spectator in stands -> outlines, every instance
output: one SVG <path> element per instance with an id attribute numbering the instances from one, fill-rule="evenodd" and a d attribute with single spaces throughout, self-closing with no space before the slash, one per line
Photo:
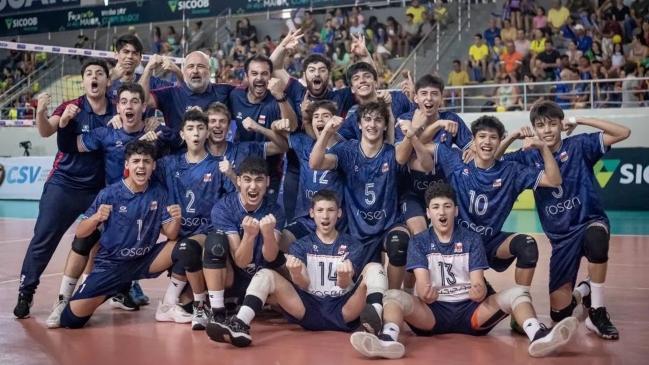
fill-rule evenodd
<path id="1" fill-rule="evenodd" d="M 230 51 L 228 58 L 232 60 L 243 61 L 247 60 L 248 50 L 247 46 L 243 43 L 241 38 L 237 38 L 236 37 L 234 46 Z"/>
<path id="2" fill-rule="evenodd" d="M 207 45 L 207 39 L 206 35 L 202 29 L 202 25 L 203 25 L 202 21 L 198 21 L 194 23 L 194 28 L 191 35 L 190 40 L 189 38 L 188 52 L 193 52 L 205 48 Z"/>
<path id="3" fill-rule="evenodd" d="M 517 37 L 515 41 L 514 41 L 517 52 L 519 52 L 523 57 L 525 59 L 529 58 L 530 52 L 531 43 L 527 37 L 524 31 L 524 30 L 519 28 L 517 31 Z"/>
<path id="4" fill-rule="evenodd" d="M 408 55 L 411 51 L 418 43 L 421 38 L 420 33 L 420 23 L 414 23 L 412 14 L 406 14 L 406 23 L 403 27 L 403 32 L 402 36 L 404 39 L 406 47 L 405 48 L 405 53 L 402 55 L 404 56 Z"/>
<path id="5" fill-rule="evenodd" d="M 390 58 L 392 53 L 393 48 L 391 39 L 388 37 L 386 32 L 384 28 L 379 27 L 373 39 L 374 47 L 375 51 L 373 57 L 378 66 L 385 66 L 385 60 Z"/>
<path id="6" fill-rule="evenodd" d="M 501 40 L 506 43 L 506 41 L 516 39 L 517 32 L 516 28 L 512 27 L 511 22 L 510 20 L 504 20 L 503 23 L 503 28 L 501 29 L 500 36 Z"/>
<path id="7" fill-rule="evenodd" d="M 470 81 L 468 73 L 462 69 L 460 60 L 455 59 L 453 62 L 452 71 L 449 73 L 446 85 L 451 88 L 456 87 L 461 87 L 469 84 Z M 450 103 L 446 103 L 453 107 L 457 105 L 456 99 L 460 99 L 463 98 L 463 88 L 455 90 L 453 89 L 445 88 L 444 93 L 444 98 L 450 98 Z"/>
<path id="8" fill-rule="evenodd" d="M 582 12 L 582 10 L 586 10 L 589 14 L 594 12 L 592 5 L 589 0 L 567 0 L 566 7 L 572 14 L 578 14 Z"/>
<path id="9" fill-rule="evenodd" d="M 613 52 L 611 56 L 611 67 L 608 71 L 610 74 L 614 71 L 619 71 L 625 65 L 627 61 L 625 57 L 624 51 L 621 43 L 615 43 L 613 47 Z"/>
<path id="10" fill-rule="evenodd" d="M 634 63 L 630 62 L 625 65 L 625 70 L 626 77 L 622 83 L 622 107 L 636 107 L 640 106 L 638 97 L 640 93 L 639 91 L 639 82 L 636 76 L 638 66 Z"/>
<path id="11" fill-rule="evenodd" d="M 582 56 L 579 61 L 577 69 L 579 70 L 579 79 L 584 80 L 590 80 L 593 78 L 591 70 L 591 63 L 588 57 L 584 56 Z"/>
<path id="12" fill-rule="evenodd" d="M 403 56 L 403 51 L 404 43 L 401 36 L 402 28 L 400 24 L 396 21 L 394 17 L 390 16 L 386 19 L 387 23 L 387 28 L 388 36 L 391 41 L 393 47 L 392 52 L 393 56 Z"/>
<path id="13" fill-rule="evenodd" d="M 2 84 L 2 88 L 0 88 L 0 90 L 2 93 L 6 92 L 12 88 L 15 84 L 15 80 L 13 75 L 8 75 L 10 76 L 7 76 Z"/>
<path id="14" fill-rule="evenodd" d="M 317 24 L 315 18 L 313 17 L 312 12 L 308 10 L 304 12 L 304 17 L 302 21 L 301 28 L 303 34 L 310 36 L 314 34 L 315 33 L 317 28 Z"/>
<path id="15" fill-rule="evenodd" d="M 510 40 L 505 43 L 506 51 L 500 57 L 500 74 L 508 74 L 513 79 L 519 80 L 522 73 L 523 58 L 521 54 L 516 51 L 514 41 Z"/>
<path id="16" fill-rule="evenodd" d="M 546 80 L 550 81 L 555 79 L 555 69 L 560 66 L 560 59 L 561 55 L 554 49 L 553 44 L 551 40 L 547 40 L 545 43 L 545 48 L 544 52 L 538 54 L 535 60 L 534 69 L 533 73 L 541 80 Z"/>
<path id="17" fill-rule="evenodd" d="M 649 57 L 649 47 L 646 46 L 644 38 L 639 34 L 635 33 L 632 37 L 631 48 L 629 49 L 629 53 L 627 57 L 627 61 L 640 65 Z"/>
<path id="18" fill-rule="evenodd" d="M 570 65 L 574 65 L 573 66 L 577 65 L 579 59 L 583 56 L 583 52 L 581 51 L 577 48 L 577 44 L 575 41 L 571 40 L 569 41 L 568 42 L 568 49 L 565 53 L 568 57 Z"/>
<path id="19" fill-rule="evenodd" d="M 365 25 L 361 23 L 358 22 L 358 17 L 354 16 L 353 16 L 349 18 L 350 27 L 349 25 L 349 34 L 357 36 L 360 35 L 365 35 Z"/>
<path id="20" fill-rule="evenodd" d="M 547 40 L 541 30 L 537 29 L 534 32 L 534 38 L 530 44 L 530 49 L 532 53 L 531 59 L 531 63 L 532 67 L 535 63 L 535 60 L 537 56 L 545 51 L 545 44 Z"/>
<path id="21" fill-rule="evenodd" d="M 584 54 L 591 62 L 594 61 L 602 62 L 604 60 L 605 56 L 605 55 L 600 42 L 596 41 L 593 41 L 591 48 L 585 53 Z"/>
<path id="22" fill-rule="evenodd" d="M 432 32 L 433 28 L 433 23 L 428 12 L 424 12 L 422 15 L 423 22 L 420 26 L 420 39 L 422 39 Z"/>
<path id="23" fill-rule="evenodd" d="M 495 37 L 501 35 L 501 29 L 496 27 L 495 20 L 490 18 L 488 27 L 484 32 L 484 40 L 488 46 L 493 46 Z"/>
<path id="24" fill-rule="evenodd" d="M 412 17 L 412 23 L 417 24 L 421 24 L 423 21 L 422 15 L 425 11 L 426 13 L 426 8 L 420 5 L 419 0 L 413 0 L 410 7 L 408 7 L 406 11 L 406 15 L 411 15 Z"/>
<path id="25" fill-rule="evenodd" d="M 344 75 L 346 70 L 350 63 L 351 59 L 349 54 L 344 44 L 340 44 L 335 50 L 334 60 L 334 64 L 332 68 L 332 74 L 339 74 Z"/>
<path id="26" fill-rule="evenodd" d="M 444 29 L 450 22 L 450 18 L 446 8 L 445 8 L 443 3 L 439 0 L 437 0 L 434 5 L 433 14 L 433 18 L 434 22 L 439 23 L 441 28 Z"/>
<path id="27" fill-rule="evenodd" d="M 242 18 L 241 25 L 237 31 L 236 36 L 241 39 L 242 43 L 245 44 L 249 43 L 250 40 L 258 41 L 257 36 L 257 31 L 255 26 L 251 25 L 248 18 Z"/>
<path id="28" fill-rule="evenodd" d="M 586 53 L 591 48 L 593 41 L 591 37 L 587 35 L 584 26 L 580 24 L 576 24 L 573 28 L 576 34 L 575 42 L 577 43 L 577 47 L 582 53 Z"/>
<path id="29" fill-rule="evenodd" d="M 469 67 L 472 69 L 474 81 L 481 82 L 486 74 L 487 70 L 487 63 L 489 56 L 489 50 L 488 45 L 484 43 L 482 35 L 478 33 L 474 37 L 474 44 L 470 47 L 469 52 L 469 60 L 467 63 L 467 70 Z"/>
<path id="30" fill-rule="evenodd" d="M 531 74 L 525 74 L 523 80 L 525 83 L 525 88 L 526 90 L 522 102 L 525 107 L 525 110 L 529 111 L 535 104 L 545 99 L 544 93 L 542 85 L 535 85 L 537 79 L 535 75 Z"/>
<path id="31" fill-rule="evenodd" d="M 560 29 L 566 24 L 567 20 L 570 16 L 570 11 L 566 7 L 562 6 L 560 0 L 552 0 L 552 7 L 549 11 L 547 17 L 549 26 L 550 26 L 554 34 L 558 34 Z"/>
<path id="32" fill-rule="evenodd" d="M 523 106 L 517 86 L 512 85 L 512 82 L 516 79 L 514 79 L 508 74 L 503 74 L 499 80 L 501 85 L 496 91 L 495 100 L 495 106 L 497 111 L 499 107 L 504 107 L 506 111 L 522 110 Z"/>
<path id="33" fill-rule="evenodd" d="M 498 77 L 500 70 L 501 54 L 505 53 L 504 52 L 504 46 L 502 42 L 500 37 L 495 37 L 493 46 L 489 47 L 490 51 L 490 57 L 489 55 L 490 60 L 488 70 L 488 78 L 491 80 Z"/>
<path id="34" fill-rule="evenodd" d="M 179 55 L 181 50 L 180 47 L 180 35 L 176 33 L 175 29 L 173 26 L 169 26 L 167 30 L 166 41 L 170 46 L 172 51 L 175 55 Z"/>
<path id="35" fill-rule="evenodd" d="M 152 53 L 155 54 L 160 54 L 162 48 L 163 40 L 160 27 L 156 26 L 152 29 L 150 36 L 151 48 Z"/>
<path id="36" fill-rule="evenodd" d="M 364 24 L 364 17 L 361 13 L 358 6 L 353 6 L 355 7 L 352 7 L 350 12 L 349 15 L 349 20 L 353 19 L 351 18 L 356 18 L 357 22 L 360 24 Z"/>
<path id="37" fill-rule="evenodd" d="M 523 27 L 522 16 L 522 7 L 521 0 L 505 0 L 506 5 L 509 12 L 509 18 L 504 18 L 503 21 L 510 21 L 514 28 L 515 29 Z M 502 40 L 506 40 L 504 36 Z"/>
<path id="38" fill-rule="evenodd" d="M 635 0 L 630 7 L 630 15 L 624 22 L 625 36 L 626 34 L 627 39 L 631 40 L 634 33 L 633 32 L 636 28 L 642 24 L 643 18 L 649 14 L 649 0 Z"/>
<path id="39" fill-rule="evenodd" d="M 536 8 L 536 15 L 533 20 L 534 29 L 539 29 L 543 31 L 545 33 L 549 33 L 552 31 L 551 30 L 548 26 L 548 20 L 547 18 L 545 9 L 540 6 Z"/>

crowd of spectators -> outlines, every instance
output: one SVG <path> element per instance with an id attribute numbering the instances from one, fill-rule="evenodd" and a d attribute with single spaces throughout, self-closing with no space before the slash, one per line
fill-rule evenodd
<path id="1" fill-rule="evenodd" d="M 14 87 L 19 88 L 27 83 L 23 81 L 46 63 L 47 57 L 46 52 L 32 52 L 13 50 L 8 50 L 6 58 L 0 60 L 0 70 L 2 70 L 0 77 L 0 102 L 7 102 L 6 97 Z M 28 89 L 23 94 L 9 102 L 9 107 L 0 110 L 0 117 L 8 119 L 32 119 L 35 112 L 35 99 L 33 99 L 34 90 Z"/>

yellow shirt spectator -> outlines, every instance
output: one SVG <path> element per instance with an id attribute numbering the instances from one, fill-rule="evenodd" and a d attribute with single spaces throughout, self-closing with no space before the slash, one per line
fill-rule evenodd
<path id="1" fill-rule="evenodd" d="M 537 54 L 539 54 L 545 51 L 545 46 L 546 40 L 547 39 L 543 38 L 539 41 L 540 40 L 535 40 L 531 41 L 530 46 L 530 50 L 536 53 Z"/>
<path id="2" fill-rule="evenodd" d="M 425 6 L 421 6 L 415 7 L 411 6 L 407 9 L 406 14 L 411 14 L 413 17 L 413 23 L 417 24 L 422 23 L 423 19 L 422 20 L 422 15 L 426 10 Z"/>
<path id="3" fill-rule="evenodd" d="M 547 16 L 547 20 L 550 25 L 555 28 L 559 28 L 565 24 L 570 14 L 569 10 L 565 7 L 562 6 L 559 10 L 553 8 L 549 10 Z"/>
<path id="4" fill-rule="evenodd" d="M 467 85 L 469 82 L 469 76 L 467 72 L 463 70 L 462 70 L 458 72 L 452 71 L 450 72 L 448 77 L 447 84 L 448 86 L 455 87 Z"/>
<path id="5" fill-rule="evenodd" d="M 472 56 L 474 60 L 479 61 L 485 60 L 489 55 L 489 49 L 487 45 L 483 43 L 479 48 L 476 44 L 472 45 L 469 50 L 469 56 Z"/>

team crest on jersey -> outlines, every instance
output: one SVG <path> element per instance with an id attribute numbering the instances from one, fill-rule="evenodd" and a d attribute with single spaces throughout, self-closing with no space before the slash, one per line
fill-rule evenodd
<path id="1" fill-rule="evenodd" d="M 443 133 L 440 138 L 440 140 L 443 144 L 447 139 L 447 137 L 446 133 Z"/>
<path id="2" fill-rule="evenodd" d="M 242 113 L 240 112 L 238 112 L 236 116 L 236 119 L 240 120 L 244 118 L 242 118 Z"/>
<path id="3" fill-rule="evenodd" d="M 313 247 L 313 251 L 317 253 L 318 251 L 318 246 L 314 244 Z"/>
<path id="4" fill-rule="evenodd" d="M 127 207 L 125 206 L 120 206 L 119 211 L 120 213 L 124 213 L 127 212 Z"/>
<path id="5" fill-rule="evenodd" d="M 90 131 L 90 129 L 88 125 L 83 125 L 82 128 L 82 133 L 86 133 Z"/>
<path id="6" fill-rule="evenodd" d="M 432 250 L 436 249 L 435 248 L 435 244 L 432 242 L 431 241 L 430 248 Z"/>
<path id="7" fill-rule="evenodd" d="M 462 173 L 463 175 L 468 176 L 469 174 L 469 172 L 467 168 L 463 169 Z"/>
<path id="8" fill-rule="evenodd" d="M 180 174 L 179 171 L 176 171 L 174 175 L 175 178 L 180 178 Z"/>
<path id="9" fill-rule="evenodd" d="M 501 187 L 502 185 L 502 179 L 498 179 L 494 180 L 494 181 L 492 185 L 494 187 Z"/>
<path id="10" fill-rule="evenodd" d="M 462 253 L 463 251 L 463 244 L 460 242 L 459 242 L 455 244 L 454 253 Z"/>
<path id="11" fill-rule="evenodd" d="M 158 205 L 157 201 L 153 201 L 151 204 L 150 209 L 152 211 L 157 210 L 158 206 Z"/>
<path id="12" fill-rule="evenodd" d="M 359 171 L 359 167 L 358 166 L 354 166 L 354 171 L 357 172 Z"/>
<path id="13" fill-rule="evenodd" d="M 386 161 L 381 167 L 381 171 L 384 172 L 390 171 L 389 170 L 389 165 Z"/>
<path id="14" fill-rule="evenodd" d="M 563 151 L 560 155 L 560 160 L 561 162 L 565 162 L 567 161 L 569 157 L 567 151 Z"/>
<path id="15" fill-rule="evenodd" d="M 117 147 L 119 148 L 123 146 L 123 143 L 121 141 L 117 141 L 116 143 L 116 147 Z"/>
<path id="16" fill-rule="evenodd" d="M 266 124 L 266 116 L 264 115 L 260 115 L 259 118 L 258 123 L 264 125 Z"/>
<path id="17" fill-rule="evenodd" d="M 212 174 L 210 173 L 206 173 L 208 174 L 204 174 L 203 178 L 203 182 L 211 182 L 212 180 Z"/>
<path id="18" fill-rule="evenodd" d="M 537 168 L 541 168 L 541 164 L 537 162 L 535 162 L 536 169 Z"/>
<path id="19" fill-rule="evenodd" d="M 339 245 L 338 251 L 338 255 L 342 255 L 346 253 L 345 252 L 347 247 L 346 245 L 341 245 L 340 247 Z"/>

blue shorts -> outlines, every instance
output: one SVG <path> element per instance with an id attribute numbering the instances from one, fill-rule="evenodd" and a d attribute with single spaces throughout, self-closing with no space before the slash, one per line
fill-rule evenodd
<path id="1" fill-rule="evenodd" d="M 417 217 L 422 217 L 428 222 L 426 214 L 425 200 L 421 199 L 412 192 L 404 193 L 400 198 L 400 206 L 402 211 L 403 221 L 406 222 L 410 219 Z"/>
<path id="2" fill-rule="evenodd" d="M 492 236 L 489 241 L 484 241 L 489 267 L 497 272 L 503 272 L 507 270 L 516 259 L 514 256 L 510 258 L 504 259 L 498 258 L 496 255 L 499 248 L 507 238 L 513 235 L 516 235 L 516 233 L 508 232 L 500 232 L 499 234 Z"/>
<path id="3" fill-rule="evenodd" d="M 313 331 L 335 331 L 350 332 L 356 330 L 360 325 L 360 319 L 358 318 L 350 322 L 345 322 L 342 312 L 343 307 L 355 292 L 359 285 L 355 285 L 350 291 L 339 297 L 318 297 L 303 290 L 294 285 L 294 287 L 300 298 L 305 308 L 304 316 L 300 321 L 284 310 L 285 316 L 290 323 L 297 324 L 306 330 Z M 357 283 L 361 282 L 358 279 Z"/>
<path id="4" fill-rule="evenodd" d="M 301 217 L 294 220 L 283 229 L 287 230 L 294 236 L 296 240 L 298 240 L 311 234 L 315 232 L 316 228 L 315 221 L 309 217 L 309 218 L 305 217 Z"/>
<path id="5" fill-rule="evenodd" d="M 498 323 L 508 315 L 503 312 L 499 311 L 481 327 L 478 321 L 477 314 L 477 310 L 481 303 L 469 299 L 458 302 L 447 302 L 437 301 L 428 305 L 435 319 L 435 324 L 432 329 L 419 329 L 408 323 L 413 332 L 418 336 L 428 336 L 442 334 L 463 334 L 475 336 L 483 336 L 489 333 L 493 328 Z"/>
<path id="6" fill-rule="evenodd" d="M 374 262 L 381 263 L 381 255 L 385 250 L 385 244 L 388 234 L 394 229 L 400 227 L 407 230 L 407 228 L 404 224 L 400 223 L 395 223 L 386 230 L 384 232 L 381 236 L 375 236 L 378 238 L 372 239 L 366 239 L 362 241 L 361 240 L 363 253 L 362 254 L 363 259 L 361 267 L 365 267 L 368 263 Z"/>
<path id="7" fill-rule="evenodd" d="M 566 284 L 571 283 L 573 289 L 576 282 L 581 259 L 585 255 L 584 244 L 584 236 L 588 228 L 595 222 L 590 225 L 586 225 L 580 229 L 575 231 L 572 235 L 561 242 L 551 242 L 552 246 L 552 251 L 550 259 L 549 276 L 549 293 L 551 294 Z M 605 225 L 607 230 L 610 232 L 608 225 Z"/>
<path id="8" fill-rule="evenodd" d="M 150 273 L 149 269 L 151 265 L 166 245 L 166 242 L 162 242 L 154 246 L 150 252 L 144 256 L 127 261 L 115 263 L 114 265 L 99 265 L 95 266 L 90 274 L 69 301 L 93 298 L 101 296 L 112 297 L 122 291 L 125 286 L 129 286 L 132 281 L 137 280 L 155 278 L 167 270 L 155 273 Z"/>

